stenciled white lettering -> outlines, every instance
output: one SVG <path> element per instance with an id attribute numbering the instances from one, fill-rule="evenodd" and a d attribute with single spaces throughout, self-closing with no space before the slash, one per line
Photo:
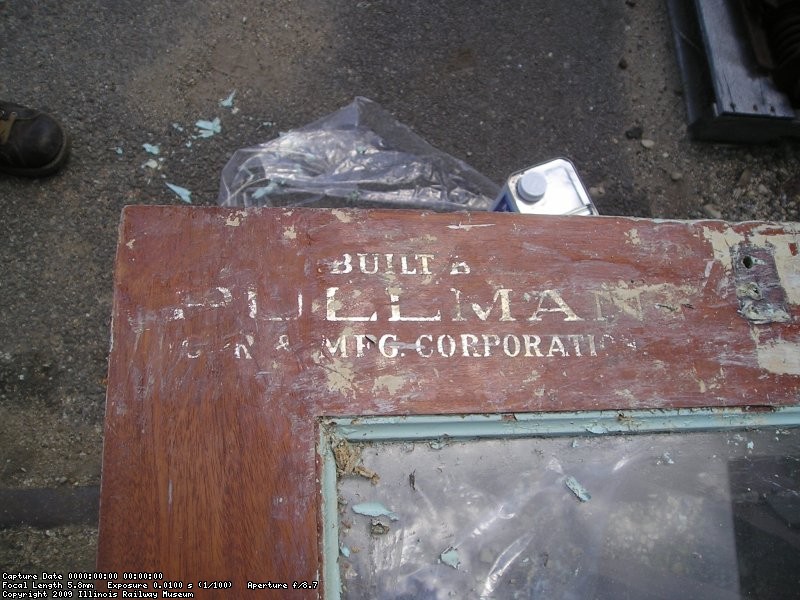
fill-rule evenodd
<path id="1" fill-rule="evenodd" d="M 336 297 L 336 294 L 339 289 L 338 287 L 329 287 L 326 291 L 327 298 L 326 313 L 326 317 L 328 321 L 351 321 L 356 322 L 373 321 L 377 321 L 377 312 L 373 312 L 371 316 L 339 316 L 336 312 L 342 308 L 341 303 Z"/>
<path id="2" fill-rule="evenodd" d="M 398 350 L 395 344 L 397 341 L 397 336 L 392 334 L 385 334 L 380 337 L 378 344 L 378 349 L 383 356 L 387 358 L 394 358 L 398 355 Z M 387 344 L 388 346 L 388 352 L 387 349 Z"/>
<path id="3" fill-rule="evenodd" d="M 528 320 L 531 321 L 538 321 L 542 320 L 540 313 L 547 313 L 562 312 L 566 317 L 563 321 L 582 321 L 583 319 L 576 314 L 562 298 L 558 290 L 553 289 L 550 289 L 539 292 L 539 302 L 536 310 Z M 556 306 L 545 308 L 545 301 L 549 299 Z"/>
<path id="4" fill-rule="evenodd" d="M 367 333 L 344 334 L 333 338 L 323 337 L 324 348 L 331 357 L 353 358 L 363 358 L 376 348 L 383 358 L 401 358 L 407 355 L 399 349 L 413 350 L 413 355 L 425 359 L 437 357 L 446 358 L 529 358 L 548 359 L 571 358 L 590 358 L 599 356 L 594 334 L 520 334 L 498 333 L 420 334 L 411 343 L 401 341 L 396 333 L 388 333 L 378 336 Z M 607 345 L 601 344 L 605 350 Z"/>
<path id="5" fill-rule="evenodd" d="M 435 259 L 435 254 L 402 254 L 396 255 L 392 253 L 356 253 L 357 262 L 350 253 L 344 253 L 341 258 L 328 262 L 331 275 L 342 275 L 356 273 L 367 275 L 390 274 L 398 273 L 399 268 L 399 275 L 432 275 L 431 264 Z M 465 273 L 470 271 L 465 263 L 461 263 L 466 269 Z M 399 266 L 395 261 L 396 256 L 399 261 Z M 381 274 L 381 264 L 383 269 Z"/>
<path id="6" fill-rule="evenodd" d="M 398 288 L 387 288 L 387 293 L 389 294 L 391 315 L 388 320 L 391 322 L 405 321 L 410 322 L 424 322 L 441 321 L 441 311 L 437 310 L 436 314 L 432 316 L 405 316 L 401 315 L 399 301 L 400 303 L 400 294 L 401 290 Z"/>
<path id="7" fill-rule="evenodd" d="M 430 342 L 432 342 L 433 336 L 428 334 L 423 334 L 418 337 L 415 344 L 416 351 L 420 356 L 424 358 L 430 358 L 433 354 L 433 350 L 426 345 L 422 345 L 422 340 L 426 339 Z"/>
<path id="8" fill-rule="evenodd" d="M 437 322 L 443 320 L 442 310 L 447 304 L 431 307 L 432 314 L 415 315 L 403 314 L 401 308 L 404 291 L 401 286 L 383 288 L 389 299 L 389 314 L 379 314 L 376 309 L 369 315 L 344 315 L 339 313 L 343 310 L 343 304 L 339 296 L 348 294 L 339 286 L 326 288 L 326 318 L 330 321 L 351 321 L 356 322 L 386 320 L 390 322 Z M 512 311 L 514 290 L 510 288 L 501 288 L 494 291 L 491 302 L 485 304 L 465 301 L 463 292 L 456 288 L 449 288 L 453 295 L 452 309 L 449 320 L 456 322 L 464 322 L 472 320 L 485 321 L 512 322 L 517 320 Z M 516 302 L 531 302 L 535 296 L 538 300 L 534 313 L 526 320 L 531 321 L 543 321 L 545 316 L 549 314 L 566 322 L 575 321 L 583 321 L 563 298 L 558 290 L 548 289 L 538 292 L 534 291 L 525 294 L 523 299 Z M 354 298 L 363 295 L 364 289 L 355 288 L 350 292 Z M 406 298 L 418 305 L 418 300 L 412 290 Z M 298 319 L 302 314 L 302 294 L 298 298 Z M 372 302 L 385 306 L 378 296 Z M 295 320 L 292 318 L 268 319 L 270 320 Z"/>
<path id="9" fill-rule="evenodd" d="M 486 280 L 483 289 L 463 281 L 475 270 L 457 255 L 441 261 L 432 253 L 375 252 L 347 252 L 332 260 L 320 260 L 320 271 L 334 276 L 347 275 L 340 284 L 326 287 L 324 309 L 315 301 L 311 312 L 329 322 L 349 323 L 344 332 L 323 337 L 323 349 L 329 356 L 356 359 L 372 356 L 396 360 L 460 360 L 467 359 L 557 361 L 589 360 L 607 354 L 617 347 L 626 352 L 637 351 L 635 342 L 617 346 L 611 334 L 582 331 L 583 325 L 559 327 L 559 323 L 588 323 L 607 320 L 610 314 L 643 319 L 639 289 L 617 291 L 604 285 L 600 290 L 588 290 L 580 303 L 560 288 L 537 289 L 508 287 Z M 296 315 L 275 311 L 268 317 L 253 286 L 246 291 L 250 318 L 271 321 L 299 320 L 303 315 L 303 295 L 298 293 Z M 252 344 L 236 344 L 234 353 L 241 358 L 251 358 Z M 373 332 L 378 322 L 400 324 L 396 332 Z M 232 300 L 224 288 L 217 288 L 220 303 L 229 304 Z M 288 337 L 282 335 L 275 349 L 289 350 Z M 457 288 L 449 286 L 448 276 L 463 276 Z M 356 323 L 373 331 L 353 332 Z M 449 331 L 446 322 L 460 324 Z M 415 323 L 420 330 L 408 332 Z M 441 325 L 444 331 L 430 330 Z"/>

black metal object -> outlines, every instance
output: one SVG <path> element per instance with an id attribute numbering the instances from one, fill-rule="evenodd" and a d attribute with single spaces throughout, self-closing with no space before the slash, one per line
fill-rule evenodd
<path id="1" fill-rule="evenodd" d="M 668 8 L 672 25 L 677 57 L 683 82 L 691 138 L 701 140 L 731 142 L 764 142 L 786 137 L 800 137 L 800 120 L 788 96 L 777 87 L 769 72 L 760 65 L 752 46 L 741 4 L 732 0 L 668 0 Z M 786 35 L 786 39 L 793 39 L 792 28 Z"/>
<path id="2" fill-rule="evenodd" d="M 766 28 L 771 49 L 774 66 L 773 77 L 779 88 L 786 92 L 795 106 L 800 105 L 800 1 L 795 0 L 778 5 L 776 8 L 766 7 L 764 11 L 764 24 Z"/>

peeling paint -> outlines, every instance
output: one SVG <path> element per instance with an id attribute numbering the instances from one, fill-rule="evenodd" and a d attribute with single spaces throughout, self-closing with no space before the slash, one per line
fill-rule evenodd
<path id="1" fill-rule="evenodd" d="M 231 303 L 233 298 L 232 294 L 229 288 L 223 287 L 218 287 L 216 288 L 223 296 L 223 305 L 227 305 Z M 212 304 L 213 307 L 217 305 Z"/>
<path id="2" fill-rule="evenodd" d="M 451 546 L 449 547 L 441 553 L 439 558 L 442 563 L 451 567 L 458 570 L 460 563 L 460 558 L 459 554 L 457 550 Z"/>
<path id="3" fill-rule="evenodd" d="M 340 222 L 345 223 L 351 223 L 353 219 L 351 215 L 347 212 L 343 210 L 339 209 L 332 209 L 331 212 Z"/>
<path id="4" fill-rule="evenodd" d="M 326 367 L 326 381 L 328 391 L 351 397 L 355 396 L 354 382 L 356 375 L 351 363 L 344 362 L 338 359 L 333 359 L 328 367 Z"/>
<path id="5" fill-rule="evenodd" d="M 795 224 L 785 223 L 781 225 L 787 233 L 783 234 L 772 234 L 773 225 L 766 225 L 758 228 L 745 241 L 745 236 L 733 230 L 716 231 L 707 227 L 703 227 L 703 236 L 711 243 L 715 258 L 729 272 L 732 268 L 731 248 L 746 241 L 754 245 L 761 246 L 771 245 L 774 249 L 774 256 L 777 273 L 786 294 L 788 302 L 795 305 L 800 305 L 800 258 L 792 252 L 793 244 L 797 244 L 800 237 L 800 231 Z"/>
<path id="6" fill-rule="evenodd" d="M 524 384 L 531 384 L 537 381 L 541 377 L 540 373 L 534 370 L 532 370 L 529 374 L 522 382 Z"/>
<path id="7" fill-rule="evenodd" d="M 632 286 L 627 282 L 620 280 L 616 285 L 602 284 L 601 290 L 592 290 L 595 296 L 598 320 L 604 320 L 603 314 L 605 309 L 604 304 L 609 304 L 616 308 L 621 313 L 641 321 L 645 320 L 645 309 L 651 306 L 660 309 L 660 315 L 683 318 L 683 312 L 678 308 L 682 305 L 690 304 L 693 297 L 700 293 L 696 287 L 689 285 L 676 285 L 667 283 Z"/>
<path id="8" fill-rule="evenodd" d="M 601 425 L 596 424 L 592 424 L 585 427 L 585 431 L 598 435 L 605 434 L 609 432 L 608 428 Z"/>
<path id="9" fill-rule="evenodd" d="M 392 395 L 396 393 L 401 388 L 402 388 L 406 381 L 404 377 L 393 375 L 384 375 L 378 377 L 374 380 L 374 384 L 372 390 L 374 393 L 378 393 L 383 389 L 387 390 Z"/>
<path id="10" fill-rule="evenodd" d="M 755 336 L 758 363 L 760 368 L 775 374 L 800 375 L 800 343 L 781 339 L 771 341 L 763 343 L 759 343 L 757 333 Z"/>
<path id="11" fill-rule="evenodd" d="M 447 225 L 447 229 L 460 230 L 464 230 L 468 231 L 474 228 L 478 228 L 489 227 L 495 226 L 495 224 L 464 224 L 460 223 L 457 225 Z"/>
<path id="12" fill-rule="evenodd" d="M 631 402 L 635 402 L 636 398 L 634 394 L 628 388 L 621 390 L 615 390 L 615 395 L 627 401 Z"/>
<path id="13" fill-rule="evenodd" d="M 248 297 L 249 316 L 251 319 L 255 319 L 257 315 L 258 310 L 257 301 L 257 295 L 255 290 L 249 289 L 247 293 Z"/>
<path id="14" fill-rule="evenodd" d="M 692 377 L 697 384 L 700 393 L 705 393 L 710 390 L 716 390 L 720 388 L 722 383 L 725 381 L 725 372 L 723 368 L 720 368 L 717 374 L 710 378 L 705 380 L 699 377 L 696 368 L 692 368 Z"/>
<path id="15" fill-rule="evenodd" d="M 730 248 L 744 242 L 745 240 L 744 236 L 733 230 L 727 228 L 723 231 L 718 231 L 707 227 L 703 227 L 703 237 L 711 243 L 712 248 L 715 258 L 723 267 L 727 272 L 733 268 Z"/>
<path id="16" fill-rule="evenodd" d="M 761 245 L 768 243 L 774 247 L 774 258 L 776 270 L 788 302 L 795 305 L 800 305 L 800 256 L 793 255 L 792 244 L 796 246 L 800 239 L 800 234 L 790 235 L 756 236 L 754 241 Z"/>
<path id="17" fill-rule="evenodd" d="M 225 221 L 226 225 L 233 227 L 238 227 L 241 223 L 247 216 L 247 212 L 243 210 L 234 213 L 228 216 Z"/>
<path id="18" fill-rule="evenodd" d="M 361 515 L 373 517 L 386 516 L 392 521 L 396 521 L 400 518 L 393 512 L 379 502 L 364 502 L 352 506 L 352 511 Z"/>
<path id="19" fill-rule="evenodd" d="M 744 300 L 739 312 L 749 321 L 755 324 L 782 323 L 791 321 L 791 317 L 786 311 L 779 307 L 771 306 L 759 306 L 751 301 Z"/>
<path id="20" fill-rule="evenodd" d="M 567 476 L 564 481 L 565 484 L 581 502 L 588 502 L 591 498 L 591 496 L 587 490 L 572 476 Z"/>
<path id="21" fill-rule="evenodd" d="M 135 237 L 134 239 L 132 239 L 125 244 L 130 250 L 133 250 L 134 249 L 134 245 L 136 241 Z"/>
<path id="22" fill-rule="evenodd" d="M 630 229 L 625 235 L 627 239 L 627 243 L 632 245 L 637 246 L 641 244 L 641 240 L 638 233 L 638 229 Z"/>
<path id="23" fill-rule="evenodd" d="M 243 344 L 236 344 L 234 351 L 234 355 L 237 359 L 241 359 L 252 360 L 252 356 L 249 351 L 247 346 Z"/>
<path id="24" fill-rule="evenodd" d="M 297 238 L 297 233 L 295 228 L 294 225 L 293 225 L 283 230 L 285 231 L 283 233 L 283 238 L 289 240 L 293 240 Z"/>

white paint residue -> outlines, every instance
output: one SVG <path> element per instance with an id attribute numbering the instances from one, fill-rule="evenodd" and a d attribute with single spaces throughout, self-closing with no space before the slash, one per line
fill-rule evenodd
<path id="1" fill-rule="evenodd" d="M 703 235 L 707 241 L 711 243 L 715 259 L 721 264 L 726 271 L 732 270 L 732 259 L 730 251 L 731 247 L 735 246 L 744 242 L 745 240 L 744 236 L 730 229 L 726 229 L 722 231 L 717 231 L 707 227 L 703 227 Z"/>
<path id="2" fill-rule="evenodd" d="M 524 384 L 531 384 L 537 381 L 541 377 L 539 372 L 532 370 L 529 374 L 522 382 Z"/>
<path id="3" fill-rule="evenodd" d="M 297 238 L 297 233 L 295 228 L 293 225 L 285 229 L 283 235 L 284 239 L 293 240 Z"/>
<path id="4" fill-rule="evenodd" d="M 372 390 L 374 393 L 378 393 L 384 389 L 393 395 L 405 384 L 405 378 L 399 376 L 389 375 L 376 377 Z"/>
<path id="5" fill-rule="evenodd" d="M 781 234 L 769 234 L 777 226 L 771 225 L 761 226 L 752 232 L 746 241 L 744 236 L 732 230 L 716 231 L 707 227 L 703 227 L 703 236 L 711 243 L 715 258 L 729 272 L 733 266 L 730 251 L 732 247 L 747 241 L 751 244 L 758 247 L 771 247 L 774 257 L 776 269 L 782 286 L 786 293 L 787 299 L 791 304 L 800 305 L 800 256 L 794 255 L 800 243 L 800 231 L 795 224 L 785 223 L 781 225 L 787 233 Z M 707 278 L 710 273 L 710 268 L 706 267 Z"/>
<path id="6" fill-rule="evenodd" d="M 249 289 L 248 292 L 249 318 L 255 319 L 257 314 L 257 297 L 256 293 L 253 289 Z"/>
<path id="7" fill-rule="evenodd" d="M 352 222 L 352 217 L 346 211 L 339 209 L 334 209 L 330 212 L 341 222 L 344 223 L 348 223 Z"/>
<path id="8" fill-rule="evenodd" d="M 776 255 L 776 265 L 779 278 L 786 294 L 787 301 L 791 304 L 796 305 L 800 305 L 800 257 L 792 256 L 791 259 L 787 258 L 780 260 Z"/>
<path id="9" fill-rule="evenodd" d="M 233 296 L 231 290 L 225 287 L 217 287 L 206 292 L 205 297 L 200 297 L 187 293 L 182 295 L 182 303 L 184 308 L 218 308 L 225 307 L 231 304 L 233 300 Z M 217 292 L 222 295 L 221 300 L 216 293 Z"/>
<path id="10" fill-rule="evenodd" d="M 247 215 L 247 212 L 243 210 L 231 214 L 227 217 L 225 222 L 227 226 L 238 227 Z"/>
<path id="11" fill-rule="evenodd" d="M 620 390 L 614 390 L 614 394 L 627 402 L 636 402 L 636 397 L 628 388 Z"/>
<path id="12" fill-rule="evenodd" d="M 780 339 L 770 341 L 762 344 L 757 342 L 757 355 L 759 367 L 774 374 L 800 375 L 800 343 Z"/>
<path id="13" fill-rule="evenodd" d="M 496 224 L 464 224 L 460 223 L 457 225 L 447 225 L 447 229 L 460 230 L 464 230 L 468 231 L 474 228 L 487 227 L 491 227 Z"/>
<path id="14" fill-rule="evenodd" d="M 275 346 L 275 350 L 289 350 L 290 346 L 289 345 L 289 338 L 287 334 L 283 334 L 279 336 L 278 342 Z"/>
<path id="15" fill-rule="evenodd" d="M 705 380 L 700 378 L 696 368 L 692 368 L 692 376 L 698 386 L 699 392 L 702 393 L 719 389 L 725 380 L 725 372 L 723 368 L 720 368 L 718 372 L 711 377 Z"/>
<path id="16" fill-rule="evenodd" d="M 129 325 L 138 338 L 145 330 L 146 319 L 143 314 L 139 310 L 135 318 L 129 316 L 128 321 Z"/>
<path id="17" fill-rule="evenodd" d="M 243 344 L 237 343 L 235 347 L 234 354 L 237 359 L 243 358 L 248 360 L 252 360 L 252 357 L 247 347 Z"/>
<path id="18" fill-rule="evenodd" d="M 222 296 L 224 304 L 230 304 L 233 300 L 233 295 L 228 288 L 219 288 L 218 286 L 217 290 Z"/>
<path id="19" fill-rule="evenodd" d="M 185 318 L 183 310 L 180 308 L 175 308 L 173 312 L 171 319 L 172 320 L 182 320 Z"/>
<path id="20" fill-rule="evenodd" d="M 354 382 L 356 374 L 351 363 L 343 361 L 339 359 L 328 359 L 320 352 L 315 352 L 313 358 L 315 362 L 326 370 L 326 379 L 327 389 L 331 392 L 337 393 L 346 396 L 353 397 L 355 393 Z"/>
<path id="21" fill-rule="evenodd" d="M 471 270 L 468 264 L 464 261 L 454 261 L 451 266 L 450 275 L 464 274 L 469 274 Z"/>
<path id="22" fill-rule="evenodd" d="M 766 235 L 761 233 L 754 235 L 752 241 L 759 246 L 772 245 L 776 269 L 781 285 L 785 290 L 787 301 L 795 305 L 800 305 L 800 254 L 796 255 L 800 246 L 800 233 L 796 232 L 794 234 Z M 785 229 L 790 229 L 790 224 L 784 224 Z"/>
<path id="23" fill-rule="evenodd" d="M 632 245 L 637 246 L 641 244 L 641 240 L 638 233 L 638 229 L 632 229 L 625 233 L 627 239 L 627 243 Z"/>
<path id="24" fill-rule="evenodd" d="M 130 250 L 133 250 L 134 248 L 135 240 L 136 242 L 135 238 L 127 242 L 126 245 Z"/>
<path id="25" fill-rule="evenodd" d="M 598 319 L 605 320 L 604 316 L 608 311 L 609 305 L 621 313 L 643 322 L 647 309 L 658 308 L 663 316 L 678 318 L 683 318 L 683 312 L 680 305 L 691 303 L 693 297 L 700 293 L 695 287 L 688 285 L 677 286 L 667 283 L 638 286 L 632 286 L 624 281 L 620 281 L 614 286 L 603 283 L 601 290 L 592 290 L 595 298 Z"/>
<path id="26" fill-rule="evenodd" d="M 196 359 L 202 354 L 201 350 L 196 348 L 191 350 L 189 348 L 189 340 L 184 340 L 182 343 L 182 347 L 185 352 L 187 357 L 191 359 Z"/>

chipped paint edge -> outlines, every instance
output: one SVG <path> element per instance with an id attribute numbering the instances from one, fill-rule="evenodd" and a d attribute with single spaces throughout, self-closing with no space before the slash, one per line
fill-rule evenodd
<path id="1" fill-rule="evenodd" d="M 337 481 L 335 458 L 332 451 L 331 434 L 327 427 L 320 426 L 318 451 L 321 461 L 321 496 L 323 584 L 323 596 L 325 600 L 341 600 L 341 580 L 338 560 L 339 552 L 338 508 Z"/>
<path id="2" fill-rule="evenodd" d="M 626 434 L 673 432 L 719 431 L 755 427 L 800 427 L 800 405 L 776 408 L 767 412 L 748 412 L 739 408 L 672 409 L 668 410 L 583 411 L 578 412 L 445 415 L 378 417 L 326 418 L 321 419 L 318 452 L 322 461 L 321 493 L 322 497 L 323 599 L 341 600 L 341 577 L 339 571 L 339 544 L 336 465 L 332 450 L 333 440 L 342 439 L 359 442 L 411 441 L 422 440 L 540 437 L 547 436 Z"/>
<path id="3" fill-rule="evenodd" d="M 756 338 L 756 348 L 759 367 L 771 373 L 787 375 L 800 375 L 800 344 L 789 340 L 777 339 L 762 343 Z"/>
<path id="4" fill-rule="evenodd" d="M 629 433 L 644 433 L 686 431 L 721 430 L 754 427 L 777 427 L 800 426 L 800 406 L 775 407 L 774 410 L 750 412 L 740 408 L 730 408 L 617 410 L 547 413 L 479 414 L 440 416 L 363 417 L 326 419 L 335 429 L 336 435 L 349 441 L 409 441 L 447 438 L 463 439 L 498 437 L 554 436 Z"/>

